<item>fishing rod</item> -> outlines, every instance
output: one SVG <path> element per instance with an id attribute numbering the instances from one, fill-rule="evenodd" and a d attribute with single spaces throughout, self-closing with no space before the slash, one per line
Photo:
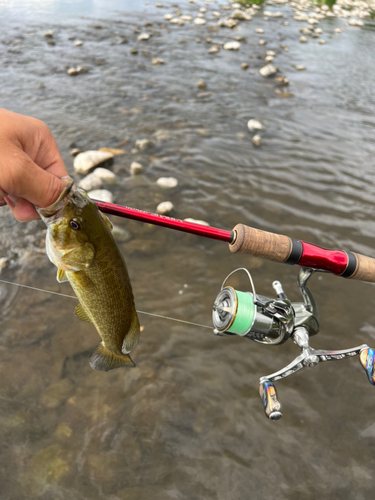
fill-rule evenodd
<path id="1" fill-rule="evenodd" d="M 256 229 L 238 223 L 232 231 L 225 230 L 173 218 L 107 202 L 93 200 L 99 208 L 104 213 L 168 228 L 216 240 L 227 242 L 232 253 L 244 253 L 270 260 L 275 262 L 301 266 L 328 272 L 338 276 L 362 281 L 375 282 L 375 259 L 355 253 L 339 250 L 326 249 L 310 243 L 285 236 Z"/>

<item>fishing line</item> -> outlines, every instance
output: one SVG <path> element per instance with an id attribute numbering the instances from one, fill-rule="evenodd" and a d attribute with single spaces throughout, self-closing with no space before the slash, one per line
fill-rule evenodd
<path id="1" fill-rule="evenodd" d="M 30 289 L 42 292 L 61 296 L 78 300 L 77 296 L 72 296 L 60 293 L 42 289 L 21 284 L 0 279 L 0 282 L 3 283 L 21 287 Z M 137 313 L 151 316 L 164 319 L 191 325 L 201 327 L 208 328 L 212 331 L 212 327 L 205 325 L 195 323 L 179 319 L 164 316 L 148 312 L 141 311 L 137 310 Z"/>

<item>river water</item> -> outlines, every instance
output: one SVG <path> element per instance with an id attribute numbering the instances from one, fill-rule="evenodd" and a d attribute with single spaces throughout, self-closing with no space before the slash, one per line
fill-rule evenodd
<path id="1" fill-rule="evenodd" d="M 321 21 L 325 46 L 310 38 L 306 45 L 299 42 L 301 24 L 293 20 L 290 6 L 265 7 L 282 11 L 285 18 L 264 20 L 260 14 L 234 32 L 224 28 L 213 32 L 212 10 L 221 10 L 216 2 L 196 4 L 180 1 L 162 8 L 138 1 L 0 1 L 0 107 L 43 119 L 51 128 L 70 174 L 74 174 L 70 148 L 92 149 L 123 146 L 126 155 L 117 157 L 112 168 L 121 181 L 112 191 L 117 203 L 153 212 L 160 201 L 173 201 L 175 217 L 207 220 L 212 226 L 230 229 L 239 222 L 329 247 L 355 251 L 375 258 L 375 178 L 374 167 L 375 141 L 375 22 L 367 19 L 363 28 L 347 27 L 344 19 L 329 18 Z M 303 371 L 277 384 L 284 417 L 276 423 L 266 420 L 258 393 L 258 378 L 285 366 L 299 353 L 292 341 L 274 349 L 239 338 L 217 338 L 208 330 L 141 315 L 144 330 L 134 356 L 137 368 L 106 373 L 92 371 L 87 361 L 99 339 L 94 328 L 73 316 L 75 300 L 0 283 L 0 500 L 59 499 L 79 500 L 252 499 L 294 500 L 331 499 L 368 499 L 373 494 L 375 454 L 375 393 L 356 358 Z M 272 281 L 279 279 L 291 300 L 300 300 L 296 280 L 298 269 L 230 253 L 226 244 L 125 220 L 111 219 L 131 233 L 131 240 L 120 244 L 128 266 L 138 309 L 211 326 L 211 308 L 224 277 L 237 267 L 247 267 L 252 273 L 258 293 L 273 296 Z M 374 286 L 325 275 L 315 276 L 310 285 L 320 308 L 321 332 L 311 340 L 314 348 L 342 349 L 365 343 L 375 346 Z M 71 295 L 70 285 L 56 283 L 56 270 L 43 252 L 44 228 L 41 222 L 18 224 L 6 208 L 1 210 L 0 227 L 1 256 L 10 259 L 0 278 Z M 267 50 L 277 51 L 275 64 L 290 81 L 291 98 L 279 98 L 275 81 L 262 78 L 258 72 Z M 185 14 L 196 14 L 202 4 L 208 7 L 206 26 L 172 26 L 162 17 L 178 8 Z M 227 41 L 243 35 L 240 50 L 208 55 L 209 44 Z M 261 148 L 254 147 L 246 123 L 252 117 L 265 124 Z M 175 176 L 179 182 L 177 189 L 165 192 L 154 183 L 160 176 Z M 155 139 L 156 147 L 143 151 L 134 150 L 136 139 Z M 139 161 L 146 168 L 143 176 L 130 177 L 130 162 Z M 69 78 L 67 67 L 83 65 L 89 72 Z M 248 283 L 240 274 L 230 282 L 238 289 L 248 290 Z M 138 34 L 145 31 L 153 35 L 148 41 L 137 41 Z M 165 65 L 151 65 L 151 57 L 163 57 Z M 52 28 L 54 46 L 42 35 Z M 305 64 L 306 71 L 296 71 L 294 64 Z M 255 33 L 256 27 L 265 29 L 263 36 Z M 208 89 L 197 88 L 201 78 Z M 84 45 L 75 47 L 73 37 Z"/>

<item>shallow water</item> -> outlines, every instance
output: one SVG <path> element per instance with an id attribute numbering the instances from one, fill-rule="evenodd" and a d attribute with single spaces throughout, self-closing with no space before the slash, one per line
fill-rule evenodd
<path id="1" fill-rule="evenodd" d="M 173 26 L 163 20 L 164 13 L 173 11 L 177 4 L 161 9 L 138 2 L 33 2 L 0 0 L 0 106 L 45 120 L 54 134 L 70 175 L 74 172 L 70 148 L 118 147 L 126 138 L 125 155 L 115 159 L 113 169 L 122 181 L 114 190 L 115 202 L 150 211 L 167 198 L 175 205 L 174 217 L 204 219 L 213 226 L 230 229 L 239 222 L 329 247 L 356 251 L 374 257 L 375 63 L 375 26 L 368 21 L 363 29 L 346 27 L 344 20 L 330 19 L 320 22 L 327 44 L 320 46 L 317 38 L 300 45 L 298 29 L 305 24 L 293 21 L 289 6 L 277 6 L 291 23 L 284 27 L 277 18 L 265 22 L 260 14 L 235 33 L 225 28 L 212 32 L 213 20 L 205 26 Z M 372 492 L 375 445 L 374 393 L 357 359 L 323 364 L 314 370 L 306 370 L 277 384 L 284 418 L 272 423 L 264 416 L 258 392 L 258 378 L 287 365 L 299 352 L 291 342 L 274 349 L 240 339 L 217 338 L 208 330 L 141 315 L 144 331 L 134 355 L 136 369 L 101 373 L 90 369 L 88 359 L 99 338 L 93 328 L 74 317 L 75 300 L 0 284 L 0 500 L 42 499 L 219 499 L 367 499 Z M 212 304 L 225 276 L 238 266 L 250 268 L 258 293 L 272 296 L 272 282 L 279 278 L 291 300 L 300 300 L 296 283 L 297 269 L 230 253 L 226 244 L 116 218 L 112 219 L 132 234 L 131 241 L 121 244 L 133 285 L 137 309 L 210 325 Z M 375 344 L 375 314 L 372 306 L 373 286 L 325 275 L 312 277 L 311 285 L 321 312 L 321 333 L 311 341 L 314 348 L 347 348 L 364 343 Z M 0 278 L 72 295 L 69 285 L 55 282 L 56 270 L 43 252 L 44 227 L 41 223 L 19 224 L 2 208 L 0 224 L 1 255 L 11 260 Z M 276 50 L 275 64 L 289 79 L 292 98 L 278 98 L 275 82 L 258 75 L 266 50 Z M 218 43 L 238 35 L 245 36 L 239 52 L 222 51 L 209 57 L 207 37 Z M 254 148 L 246 124 L 250 118 L 258 118 L 266 125 L 262 148 Z M 159 176 L 175 176 L 179 187 L 168 193 L 154 185 Z M 135 139 L 157 139 L 156 147 L 142 152 L 134 151 Z M 145 175 L 134 179 L 128 175 L 131 160 L 145 165 Z M 65 73 L 68 66 L 86 65 L 88 73 L 72 78 Z M 196 13 L 197 5 L 178 2 L 182 13 Z M 247 281 L 239 276 L 231 281 L 237 289 L 247 290 Z M 56 45 L 50 47 L 42 34 L 52 28 Z M 144 30 L 153 34 L 149 41 L 137 42 L 137 35 Z M 151 65 L 153 55 L 166 60 L 163 66 Z M 208 6 L 207 20 L 219 6 L 212 1 Z M 306 71 L 297 72 L 292 64 L 305 64 Z M 196 87 L 201 78 L 207 83 L 207 91 Z M 70 35 L 85 42 L 77 48 Z M 253 33 L 259 26 L 265 29 L 264 36 Z M 335 27 L 345 27 L 343 34 L 333 34 Z M 291 50 L 286 54 L 279 46 L 285 43 Z M 260 38 L 267 39 L 266 47 L 257 45 Z M 246 72 L 239 67 L 245 61 L 250 65 Z"/>

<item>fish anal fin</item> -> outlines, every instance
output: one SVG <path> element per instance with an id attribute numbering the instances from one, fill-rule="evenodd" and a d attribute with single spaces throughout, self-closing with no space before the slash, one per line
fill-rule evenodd
<path id="1" fill-rule="evenodd" d="M 138 343 L 140 335 L 140 327 L 138 317 L 136 311 L 134 311 L 132 321 L 129 330 L 126 334 L 122 346 L 122 353 L 126 354 L 130 353 L 136 346 Z"/>
<path id="2" fill-rule="evenodd" d="M 79 305 L 75 308 L 75 314 L 80 320 L 92 323 L 92 321 L 84 308 L 81 304 L 77 304 Z"/>
<path id="3" fill-rule="evenodd" d="M 108 350 L 102 342 L 95 348 L 92 354 L 89 361 L 90 365 L 94 370 L 103 371 L 107 371 L 125 366 L 128 367 L 132 367 L 136 366 L 128 354 L 119 354 L 112 351 Z"/>
<path id="4" fill-rule="evenodd" d="M 99 210 L 99 213 L 103 221 L 109 230 L 112 231 L 113 227 L 113 225 L 107 216 L 104 214 Z"/>
<path id="5" fill-rule="evenodd" d="M 58 268 L 57 272 L 57 276 L 56 278 L 59 283 L 61 283 L 69 281 L 65 271 L 59 268 Z"/>

